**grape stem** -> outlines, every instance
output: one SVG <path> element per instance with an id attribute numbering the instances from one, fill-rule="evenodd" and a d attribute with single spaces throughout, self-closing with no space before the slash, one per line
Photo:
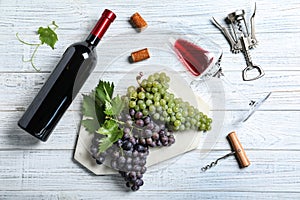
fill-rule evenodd
<path id="1" fill-rule="evenodd" d="M 30 43 L 26 42 L 20 38 L 18 32 L 16 34 L 16 38 L 22 43 L 29 46 L 35 46 L 35 48 L 30 58 L 31 59 L 25 60 L 24 55 L 22 57 L 22 61 L 25 62 L 30 62 L 33 68 L 38 72 L 40 72 L 40 69 L 37 68 L 34 63 L 34 58 L 36 54 L 38 49 L 42 44 L 43 43 L 34 44 L 36 43 Z M 54 22 L 56 21 L 52 21 L 52 23 L 47 26 L 53 26 L 53 31 L 55 31 L 59 26 Z"/>
<path id="2" fill-rule="evenodd" d="M 136 80 L 139 86 L 140 85 L 141 87 L 141 79 L 143 76 L 143 72 L 139 72 L 137 76 L 136 75 Z"/>
<path id="3" fill-rule="evenodd" d="M 41 70 L 37 68 L 34 63 L 34 58 L 36 53 L 38 49 L 42 44 L 41 43 L 37 44 L 30 43 L 26 42 L 19 37 L 18 33 L 16 33 L 16 36 L 18 40 L 22 43 L 26 45 L 33 46 L 35 46 L 35 48 L 30 58 L 31 59 L 25 60 L 24 58 L 24 54 L 22 57 L 22 61 L 25 62 L 30 62 L 32 66 L 35 70 L 39 72 Z"/>
<path id="4" fill-rule="evenodd" d="M 54 26 L 53 31 L 54 31 L 58 28 L 60 27 L 54 22 L 56 21 L 51 21 L 53 22 L 49 25 L 48 26 L 48 27 L 52 25 Z"/>
<path id="5" fill-rule="evenodd" d="M 116 119 L 109 116 L 106 116 L 106 119 L 112 120 L 122 125 L 126 124 L 125 123 L 125 122 L 120 121 Z"/>
<path id="6" fill-rule="evenodd" d="M 126 123 L 121 121 L 120 121 L 112 117 L 108 116 L 106 116 L 106 119 L 112 120 L 119 124 L 123 125 Z M 138 128 L 136 127 L 131 125 L 131 129 L 132 127 L 131 131 L 132 133 L 133 128 L 137 129 L 138 130 L 144 130 L 140 128 Z"/>

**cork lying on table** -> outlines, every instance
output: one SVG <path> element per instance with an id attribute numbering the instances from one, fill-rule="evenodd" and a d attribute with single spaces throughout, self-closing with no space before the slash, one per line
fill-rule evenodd
<path id="1" fill-rule="evenodd" d="M 131 53 L 131 61 L 133 62 L 137 62 L 150 58 L 150 56 L 149 52 L 147 48 L 146 48 L 139 50 Z"/>
<path id="2" fill-rule="evenodd" d="M 130 24 L 131 22 L 132 26 L 138 29 L 138 31 L 141 31 L 145 29 L 145 27 L 146 29 L 148 25 L 147 23 L 141 16 L 138 12 L 137 12 L 133 14 L 130 19 Z"/>

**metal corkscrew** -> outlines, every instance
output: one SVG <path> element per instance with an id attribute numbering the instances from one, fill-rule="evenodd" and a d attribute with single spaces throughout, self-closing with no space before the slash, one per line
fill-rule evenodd
<path id="1" fill-rule="evenodd" d="M 258 65 L 254 65 L 251 58 L 249 50 L 250 49 L 254 48 L 257 43 L 257 40 L 255 34 L 255 28 L 254 19 L 256 11 L 256 3 L 255 8 L 250 20 L 251 28 L 251 33 L 249 32 L 245 18 L 245 10 L 238 10 L 232 13 L 228 14 L 225 20 L 228 24 L 229 23 L 232 30 L 230 35 L 228 30 L 224 27 L 219 24 L 213 16 L 212 21 L 216 27 L 220 29 L 223 34 L 230 44 L 232 53 L 236 53 L 243 52 L 246 61 L 247 67 L 243 71 L 242 76 L 244 81 L 248 81 L 255 80 L 264 76 L 264 72 L 262 68 Z M 249 77 L 247 73 L 251 70 L 257 70 L 258 75 L 254 77 Z"/>
<path id="2" fill-rule="evenodd" d="M 230 156 L 235 155 L 240 167 L 243 168 L 248 167 L 250 164 L 250 162 L 243 148 L 243 147 L 238 139 L 238 138 L 235 132 L 232 132 L 227 135 L 227 138 L 232 148 L 232 152 L 229 153 L 219 158 L 213 162 L 210 163 L 210 164 L 203 167 L 200 169 L 204 172 L 209 169 L 217 165 L 218 161 L 222 159 L 224 159 Z"/>

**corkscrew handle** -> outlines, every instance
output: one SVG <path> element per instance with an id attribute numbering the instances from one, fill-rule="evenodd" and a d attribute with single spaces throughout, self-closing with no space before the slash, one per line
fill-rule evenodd
<path id="1" fill-rule="evenodd" d="M 224 159 L 232 155 L 235 155 L 239 164 L 241 168 L 248 167 L 250 164 L 250 162 L 240 142 L 237 137 L 236 133 L 234 132 L 232 132 L 228 134 L 227 137 L 232 148 L 232 152 L 229 153 L 221 157 L 200 169 L 204 172 L 209 169 L 217 165 L 219 160 Z"/>
<path id="2" fill-rule="evenodd" d="M 250 162 L 244 150 L 244 149 L 241 144 L 235 132 L 230 132 L 227 137 L 232 147 L 239 164 L 241 168 L 248 167 L 250 164 Z"/>

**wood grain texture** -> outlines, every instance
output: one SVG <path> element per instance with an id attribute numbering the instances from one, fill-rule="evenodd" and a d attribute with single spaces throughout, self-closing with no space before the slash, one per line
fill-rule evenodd
<path id="1" fill-rule="evenodd" d="M 213 140 L 212 143 L 216 143 L 214 149 L 219 150 L 230 149 L 229 145 L 225 138 L 229 131 L 236 130 L 238 133 L 240 139 L 244 145 L 251 149 L 260 150 L 297 150 L 300 145 L 300 137 L 298 133 L 299 127 L 300 111 L 290 111 L 286 112 L 280 111 L 258 111 L 241 127 L 233 127 L 222 131 L 217 141 Z M 67 149 L 69 150 L 74 148 L 81 117 L 80 112 L 68 111 L 59 123 L 47 143 L 39 142 L 31 136 L 17 127 L 16 120 L 20 118 L 23 112 L 1 112 L 0 118 L 2 122 L 0 129 L 0 150 L 25 149 L 45 149 L 43 150 L 52 149 Z M 269 120 L 276 116 L 276 121 Z M 223 123 L 227 124 L 229 122 L 226 121 Z"/>
<path id="2" fill-rule="evenodd" d="M 153 191 L 147 191 L 146 196 L 144 192 L 131 194 L 125 193 L 124 194 L 128 200 L 143 199 L 167 200 L 170 199 L 178 200 L 187 199 L 222 199 L 224 200 L 241 199 L 241 198 L 250 200 L 255 199 L 297 199 L 300 195 L 297 193 L 289 193 L 279 192 L 275 193 L 263 192 L 238 192 L 216 191 L 210 192 L 212 191 L 172 191 L 172 193 L 169 191 L 161 191 L 157 192 Z M 119 200 L 121 196 L 117 193 L 109 191 L 76 191 L 70 190 L 72 191 L 17 191 L 19 192 L 11 191 L 7 191 L 2 194 L 0 194 L 0 198 L 3 200 L 17 199 L 30 200 L 39 200 L 43 199 L 52 200 L 78 200 L 82 199 L 93 200 L 96 198 L 101 200 L 105 200 L 109 195 L 109 199 L 114 200 Z"/>
<path id="3" fill-rule="evenodd" d="M 282 71 L 272 71 L 268 72 L 263 79 L 252 82 L 242 83 L 241 78 L 241 71 L 229 71 L 224 74 L 228 78 L 226 79 L 232 80 L 233 90 L 239 89 L 243 94 L 238 94 L 232 97 L 227 95 L 226 100 L 226 109 L 241 109 L 246 107 L 240 104 L 241 100 L 248 98 L 255 100 L 259 99 L 265 94 L 271 91 L 279 91 L 272 94 L 271 96 L 261 109 L 266 110 L 299 110 L 300 100 L 300 71 L 288 71 L 283 73 Z M 28 106 L 47 79 L 50 73 L 0 73 L 0 111 L 22 111 Z M 100 79 L 106 78 L 106 80 L 113 81 L 123 78 L 125 74 L 119 72 L 117 68 L 115 71 L 107 71 L 103 77 L 101 72 L 93 72 L 89 78 L 72 105 L 69 110 L 75 110 L 77 111 L 81 109 L 82 95 L 80 94 L 87 94 L 93 89 Z M 214 109 L 222 109 L 218 104 Z M 215 90 L 209 90 L 208 93 L 213 93 Z M 204 89 L 203 94 L 207 92 Z"/>
<path id="4" fill-rule="evenodd" d="M 287 153 L 286 151 L 281 152 L 277 151 L 266 151 L 262 154 L 257 151 L 246 150 L 252 164 L 247 168 L 240 170 L 233 156 L 219 163 L 219 165 L 204 173 L 201 172 L 200 168 L 209 163 L 215 158 L 225 154 L 227 151 L 217 151 L 211 152 L 210 156 L 202 159 L 201 160 L 199 151 L 193 151 L 178 158 L 160 164 L 150 168 L 145 176 L 145 184 L 141 191 L 193 191 L 218 191 L 269 192 L 273 191 L 284 192 L 288 192 L 299 191 L 300 187 L 299 183 L 299 179 L 295 174 L 299 168 L 299 151 L 291 152 Z M 72 160 L 72 150 L 53 150 L 49 151 L 29 150 L 16 150 L 14 151 L 0 151 L 1 160 L 5 160 L 5 165 L 1 165 L 0 172 L 7 172 L 0 180 L 5 180 L 5 184 L 1 185 L 1 190 L 30 191 L 54 191 L 75 190 L 90 191 L 97 188 L 112 192 L 120 190 L 120 194 L 126 190 L 123 186 L 124 182 L 119 175 L 103 176 L 96 176 L 87 171 Z M 185 174 L 184 179 L 177 174 Z M 253 182 L 256 182 L 256 187 L 252 187 Z"/>
<path id="5" fill-rule="evenodd" d="M 261 65 L 266 72 L 265 78 L 252 82 L 242 82 L 241 71 L 246 65 L 242 54 L 232 54 L 229 50 L 229 45 L 217 28 L 212 25 L 210 19 L 214 16 L 225 25 L 222 19 L 229 13 L 237 9 L 245 9 L 248 20 L 254 8 L 254 0 L 241 1 L 237 0 L 227 1 L 162 0 L 158 1 L 136 0 L 127 1 L 121 0 L 108 1 L 80 0 L 66 0 L 40 1 L 0 0 L 0 159 L 0 199 L 51 199 L 59 200 L 96 199 L 248 199 L 300 199 L 300 138 L 299 134 L 300 106 L 300 57 L 298 53 L 300 49 L 300 19 L 299 14 L 300 2 L 295 0 L 280 1 L 264 0 L 257 2 L 256 25 L 257 37 L 259 44 L 251 53 L 254 63 Z M 129 17 L 137 10 L 145 18 L 150 27 L 168 23 L 178 32 L 180 23 L 191 28 L 196 33 L 206 35 L 220 45 L 223 51 L 222 67 L 227 78 L 250 99 L 257 100 L 269 91 L 275 91 L 260 109 L 242 127 L 231 127 L 237 131 L 240 139 L 252 163 L 248 168 L 240 170 L 234 157 L 221 161 L 219 165 L 205 173 L 199 172 L 202 166 L 229 152 L 230 147 L 225 138 L 230 127 L 225 127 L 215 141 L 208 141 L 216 143 L 211 152 L 203 157 L 201 150 L 197 150 L 170 161 L 165 162 L 151 168 L 145 176 L 145 184 L 140 192 L 133 193 L 125 192 L 123 182 L 119 176 L 95 176 L 86 170 L 72 159 L 81 117 L 80 109 L 82 100 L 81 94 L 77 97 L 60 122 L 47 143 L 41 143 L 17 127 L 17 121 L 49 76 L 64 50 L 72 43 L 84 39 L 104 8 L 108 8 L 116 12 L 118 17 L 103 39 L 102 46 L 108 45 L 114 36 L 132 29 L 128 22 Z M 22 63 L 22 56 L 29 57 L 34 49 L 18 42 L 15 35 L 18 31 L 23 40 L 36 43 L 38 39 L 34 32 L 38 27 L 49 25 L 53 19 L 59 26 L 58 32 L 59 40 L 54 51 L 44 45 L 40 48 L 35 60 L 36 65 L 41 68 L 41 73 L 35 72 L 29 63 Z M 106 52 L 101 52 L 101 46 L 97 54 L 101 57 L 94 72 L 80 92 L 87 93 L 95 86 L 103 72 L 103 64 L 116 57 L 114 53 L 116 45 Z M 226 98 L 226 107 L 216 106 L 212 109 L 216 113 L 228 112 L 237 115 L 243 114 L 245 97 L 237 95 Z M 112 81 L 124 75 L 124 69 L 114 68 L 105 72 L 105 77 Z M 121 40 L 116 42 L 123 45 Z"/>

